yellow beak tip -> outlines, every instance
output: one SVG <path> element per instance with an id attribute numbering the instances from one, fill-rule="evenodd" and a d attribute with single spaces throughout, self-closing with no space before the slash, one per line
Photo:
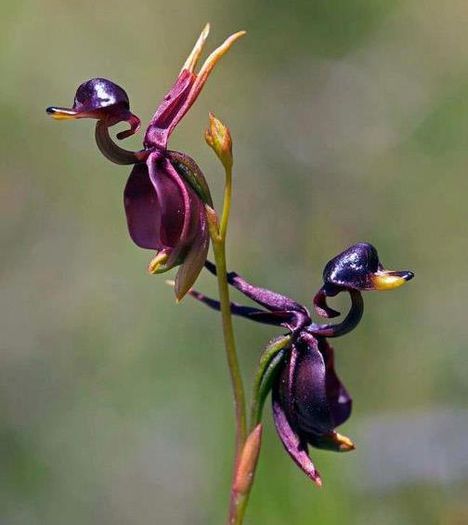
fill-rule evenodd
<path id="1" fill-rule="evenodd" d="M 388 271 L 383 271 L 385 272 L 378 273 L 373 276 L 372 281 L 375 290 L 382 291 L 391 290 L 399 287 L 403 285 L 414 277 L 414 273 L 409 271 L 394 272 Z"/>
<path id="2" fill-rule="evenodd" d="M 72 120 L 78 118 L 78 115 L 76 111 L 69 109 L 52 107 L 48 107 L 46 110 L 47 114 L 56 120 Z"/>

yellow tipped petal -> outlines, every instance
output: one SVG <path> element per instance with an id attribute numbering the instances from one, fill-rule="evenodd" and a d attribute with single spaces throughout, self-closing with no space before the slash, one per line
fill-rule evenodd
<path id="1" fill-rule="evenodd" d="M 385 291 L 394 289 L 400 287 L 408 281 L 413 278 L 414 274 L 412 272 L 406 271 L 399 272 L 393 271 L 379 271 L 374 274 L 371 279 L 374 289 L 380 291 Z"/>
<path id="2" fill-rule="evenodd" d="M 334 431 L 331 432 L 331 433 L 318 436 L 319 435 L 313 436 L 310 442 L 312 446 L 322 449 L 335 451 L 336 452 L 346 452 L 354 450 L 355 446 L 351 439 Z"/>
<path id="3" fill-rule="evenodd" d="M 151 260 L 148 266 L 148 271 L 152 274 L 156 274 L 162 265 L 164 265 L 167 261 L 169 257 L 168 253 L 164 251 L 161 251 Z"/>
<path id="4" fill-rule="evenodd" d="M 355 446 L 351 439 L 346 436 L 336 433 L 335 435 L 335 439 L 338 446 L 340 452 L 347 452 L 355 449 Z"/>
<path id="5" fill-rule="evenodd" d="M 206 81 L 209 75 L 217 63 L 227 52 L 232 46 L 236 41 L 246 34 L 246 31 L 239 31 L 226 39 L 224 43 L 211 53 L 202 66 L 193 87 L 194 92 L 201 88 Z"/>
<path id="6" fill-rule="evenodd" d="M 200 35 L 187 59 L 183 66 L 181 71 L 187 70 L 193 73 L 195 68 L 203 49 L 205 43 L 210 31 L 210 25 L 208 22 L 203 29 Z"/>
<path id="7" fill-rule="evenodd" d="M 184 69 L 186 69 L 194 75 L 195 79 L 192 86 L 182 107 L 178 112 L 176 120 L 178 122 L 193 104 L 200 93 L 210 74 L 214 67 L 223 55 L 231 48 L 235 41 L 236 41 L 246 33 L 245 31 L 241 31 L 232 35 L 219 47 L 209 56 L 203 65 L 198 74 L 193 73 L 193 69 L 200 54 L 205 37 L 203 32 L 194 49 L 184 65 Z"/>

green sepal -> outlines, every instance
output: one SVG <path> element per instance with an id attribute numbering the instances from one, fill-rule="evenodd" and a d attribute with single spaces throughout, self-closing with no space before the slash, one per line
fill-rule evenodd
<path id="1" fill-rule="evenodd" d="M 201 170 L 192 158 L 182 153 L 175 151 L 167 151 L 167 156 L 179 175 L 181 175 L 184 179 L 196 193 L 204 203 L 210 205 L 208 206 L 213 207 L 213 202 L 208 184 Z"/>
<path id="2" fill-rule="evenodd" d="M 290 334 L 278 337 L 271 341 L 262 354 L 256 374 L 251 409 L 251 427 L 256 426 L 261 420 L 263 407 L 266 399 L 272 387 L 273 382 L 277 375 L 291 343 L 292 338 Z"/>

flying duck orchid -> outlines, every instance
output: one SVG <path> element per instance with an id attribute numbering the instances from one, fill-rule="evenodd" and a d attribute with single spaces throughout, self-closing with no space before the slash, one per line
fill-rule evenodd
<path id="1" fill-rule="evenodd" d="M 115 83 L 102 78 L 95 78 L 85 82 L 78 87 L 72 108 L 49 107 L 46 112 L 58 120 L 89 118 L 97 119 L 95 136 L 98 147 L 105 157 L 118 164 L 134 165 L 124 191 L 124 203 L 130 237 L 139 247 L 157 251 L 148 268 L 151 273 L 161 273 L 180 265 L 175 281 L 175 293 L 178 300 L 182 299 L 198 277 L 206 258 L 209 245 L 209 236 L 205 208 L 205 204 L 212 206 L 211 195 L 203 173 L 192 158 L 183 153 L 169 150 L 166 145 L 172 132 L 196 100 L 214 67 L 220 59 L 245 32 L 239 32 L 232 35 L 208 57 L 197 74 L 195 69 L 209 32 L 209 24 L 202 32 L 181 70 L 176 81 L 158 107 L 146 130 L 142 150 L 134 152 L 121 148 L 110 137 L 109 128 L 120 122 L 127 122 L 130 128 L 116 135 L 119 140 L 133 135 L 140 127 L 140 119 L 130 112 L 129 99 L 125 91 Z"/>
<path id="2" fill-rule="evenodd" d="M 342 452 L 353 450 L 354 446 L 350 439 L 336 432 L 336 428 L 345 422 L 351 414 L 352 399 L 335 372 L 334 361 L 334 352 L 327 339 L 344 335 L 354 329 L 362 318 L 363 310 L 362 291 L 375 290 L 389 290 L 401 286 L 415 275 L 409 271 L 386 271 L 379 260 L 377 250 L 369 243 L 357 243 L 328 262 L 323 273 L 323 285 L 314 298 L 315 312 L 322 317 L 335 317 L 341 314 L 327 306 L 326 299 L 342 292 L 349 293 L 351 300 L 350 310 L 342 322 L 334 324 L 320 324 L 313 322 L 306 307 L 287 297 L 272 291 L 254 286 L 235 273 L 228 273 L 227 278 L 231 285 L 263 308 L 231 303 L 232 314 L 258 322 L 282 327 L 288 330 L 288 335 L 275 341 L 266 349 L 267 360 L 263 359 L 262 371 L 256 396 L 265 397 L 271 389 L 273 416 L 278 434 L 286 450 L 294 461 L 317 485 L 322 486 L 321 478 L 308 454 L 308 446 Z M 219 302 L 192 290 L 191 295 L 211 308 L 219 309 Z M 216 273 L 216 267 L 208 261 L 204 264 L 212 273 Z M 261 416 L 254 410 L 252 423 L 257 425 Z M 264 400 L 259 399 L 260 411 Z"/>

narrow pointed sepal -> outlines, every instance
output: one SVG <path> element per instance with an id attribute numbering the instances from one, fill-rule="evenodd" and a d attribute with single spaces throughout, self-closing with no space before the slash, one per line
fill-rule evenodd
<path id="1" fill-rule="evenodd" d="M 190 290 L 198 277 L 204 265 L 208 253 L 209 245 L 209 237 L 206 222 L 205 220 L 202 224 L 201 229 L 196 239 L 190 248 L 176 275 L 174 288 L 177 301 L 180 302 Z"/>
<path id="2" fill-rule="evenodd" d="M 205 28 L 183 67 L 175 83 L 164 98 L 153 117 L 147 130 L 144 141 L 145 147 L 153 147 L 166 148 L 168 139 L 177 125 L 197 99 L 210 74 L 220 59 L 246 31 L 241 31 L 231 36 L 209 56 L 197 75 L 194 71 L 195 65 L 199 57 L 208 33 L 207 28 Z"/>
<path id="3" fill-rule="evenodd" d="M 276 428 L 281 441 L 285 449 L 296 464 L 318 487 L 322 487 L 322 481 L 319 473 L 315 467 L 307 451 L 307 446 L 294 431 L 288 421 L 285 413 L 275 393 L 273 396 L 273 417 Z"/>
<path id="4" fill-rule="evenodd" d="M 186 61 L 181 69 L 181 73 L 185 70 L 189 71 L 190 73 L 194 73 L 195 68 L 197 64 L 210 31 L 210 25 L 208 22 L 203 29 Z"/>

